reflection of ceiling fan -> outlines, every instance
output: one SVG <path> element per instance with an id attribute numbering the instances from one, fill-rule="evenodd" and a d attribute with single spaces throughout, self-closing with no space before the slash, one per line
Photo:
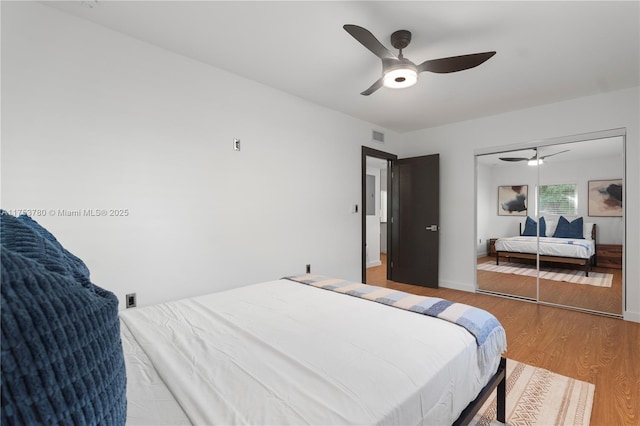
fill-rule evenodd
<path id="1" fill-rule="evenodd" d="M 567 152 L 570 150 L 565 150 L 543 156 L 537 157 L 537 148 L 532 148 L 535 152 L 531 158 L 521 157 L 499 157 L 500 160 L 509 162 L 528 161 L 532 165 L 539 164 L 543 164 L 543 160 L 548 157 L 549 157 L 563 153 Z"/>
<path id="2" fill-rule="evenodd" d="M 401 30 L 394 32 L 391 36 L 391 43 L 394 48 L 399 49 L 399 55 L 395 55 L 379 42 L 373 34 L 360 26 L 350 24 L 342 26 L 346 31 L 365 47 L 382 60 L 382 77 L 360 94 L 368 96 L 383 86 L 393 88 L 406 88 L 415 84 L 419 73 L 425 71 L 437 73 L 448 73 L 460 71 L 475 67 L 483 63 L 495 55 L 495 51 L 486 52 L 429 60 L 425 61 L 418 65 L 403 57 L 402 50 L 408 46 L 411 40 L 411 31 Z"/>

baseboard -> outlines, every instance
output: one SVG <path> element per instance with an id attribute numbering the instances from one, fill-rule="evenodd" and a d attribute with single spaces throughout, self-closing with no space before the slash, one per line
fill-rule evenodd
<path id="1" fill-rule="evenodd" d="M 484 257 L 488 256 L 488 252 L 484 251 L 485 252 L 478 252 L 477 255 L 478 258 Z"/>
<path id="2" fill-rule="evenodd" d="M 379 266 L 383 263 L 379 260 L 375 261 L 369 262 L 366 264 L 366 268 L 377 267 L 375 266 Z"/>
<path id="3" fill-rule="evenodd" d="M 463 291 L 472 292 L 476 292 L 476 290 L 473 284 L 467 283 L 462 283 L 446 281 L 439 281 L 439 287 L 444 288 Z"/>
<path id="4" fill-rule="evenodd" d="M 623 315 L 623 319 L 627 321 L 635 322 L 640 323 L 640 312 L 635 312 L 625 311 Z"/>

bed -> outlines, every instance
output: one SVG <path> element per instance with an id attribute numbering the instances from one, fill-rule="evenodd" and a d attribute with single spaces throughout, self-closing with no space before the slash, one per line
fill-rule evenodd
<path id="1" fill-rule="evenodd" d="M 353 287 L 364 289 L 366 293 L 383 292 L 397 302 L 399 295 L 413 298 L 410 304 L 420 303 L 420 297 L 387 289 L 323 277 L 316 278 L 314 283 L 337 283 L 352 290 L 350 294 L 304 283 L 309 277 L 300 280 L 282 279 L 199 297 L 121 312 L 125 358 L 127 362 L 129 408 L 127 424 L 165 424 L 164 419 L 173 419 L 168 423 L 228 424 L 451 424 L 468 422 L 489 393 L 504 380 L 500 356 L 493 356 L 482 367 L 477 340 L 465 329 L 451 322 L 354 296 Z"/>
<path id="2" fill-rule="evenodd" d="M 368 285 L 319 276 L 290 277 L 147 307 L 118 311 L 116 296 L 92 284 L 85 264 L 62 248 L 54 237 L 33 221 L 0 215 L 2 230 L 2 423 L 155 424 L 467 424 L 486 399 L 497 389 L 497 420 L 504 422 L 506 383 L 506 360 L 500 355 L 507 349 L 503 328 L 490 313 L 469 306 Z"/>
<path id="3" fill-rule="evenodd" d="M 554 222 L 545 221 L 543 216 L 540 220 L 540 239 L 536 236 L 538 231 L 536 222 L 528 216 L 523 231 L 521 222 L 519 236 L 499 238 L 495 241 L 496 257 L 496 265 L 500 263 L 500 258 L 512 259 L 524 259 L 535 260 L 539 254 L 540 262 L 550 262 L 583 266 L 585 276 L 589 276 L 590 267 L 596 263 L 596 223 L 584 223 L 581 217 L 570 222 L 565 218 L 561 216 L 556 226 Z"/>

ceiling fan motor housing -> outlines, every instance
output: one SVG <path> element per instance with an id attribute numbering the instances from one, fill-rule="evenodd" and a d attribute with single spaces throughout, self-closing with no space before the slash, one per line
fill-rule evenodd
<path id="1" fill-rule="evenodd" d="M 394 48 L 401 50 L 405 48 L 410 44 L 412 35 L 410 31 L 406 30 L 398 30 L 391 34 L 391 43 Z"/>

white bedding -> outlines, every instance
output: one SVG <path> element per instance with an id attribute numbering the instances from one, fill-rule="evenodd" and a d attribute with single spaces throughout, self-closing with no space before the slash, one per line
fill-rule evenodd
<path id="1" fill-rule="evenodd" d="M 147 356 L 137 342 L 124 322 L 121 321 L 121 334 L 125 359 L 127 376 L 127 425 L 190 425 L 190 421 L 160 377 Z"/>
<path id="2" fill-rule="evenodd" d="M 485 377 L 478 370 L 476 341 L 464 328 L 448 322 L 369 301 L 285 280 L 277 280 L 204 296 L 121 312 L 128 381 L 128 424 L 186 423 L 207 424 L 451 424 L 475 397 L 497 368 L 499 358 Z M 167 403 L 167 394 L 176 399 Z"/>
<path id="3" fill-rule="evenodd" d="M 495 247 L 496 251 L 503 251 L 523 253 L 538 253 L 538 248 L 541 255 L 578 258 L 585 259 L 589 259 L 595 252 L 595 241 L 590 239 L 569 239 L 565 238 L 539 237 L 540 242 L 538 247 L 537 237 L 532 237 L 520 236 L 516 237 L 499 238 L 495 243 Z"/>

